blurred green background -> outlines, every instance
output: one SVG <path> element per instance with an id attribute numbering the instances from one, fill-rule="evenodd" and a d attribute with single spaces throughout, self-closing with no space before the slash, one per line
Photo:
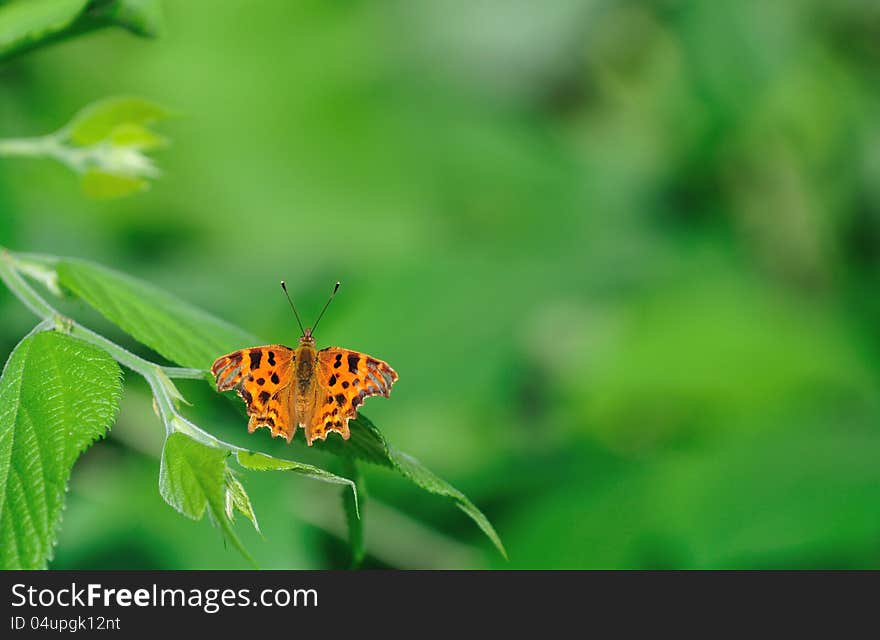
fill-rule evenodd
<path id="1" fill-rule="evenodd" d="M 165 2 L 166 33 L 152 41 L 111 29 L 29 53 L 0 67 L 0 138 L 54 131 L 93 99 L 122 94 L 144 95 L 182 114 L 159 127 L 174 143 L 156 156 L 164 174 L 147 193 L 108 203 L 84 198 L 71 171 L 48 160 L 0 160 L 0 244 L 14 249 L 85 257 L 148 280 L 268 340 L 296 344 L 297 329 L 277 282 L 285 277 L 304 316 L 314 317 L 336 278 L 344 285 L 318 331 L 319 346 L 344 345 L 389 361 L 401 375 L 390 400 L 370 400 L 364 411 L 392 442 L 462 489 L 492 520 L 511 554 L 507 564 L 462 512 L 385 471 L 368 468 L 367 567 L 540 568 L 880 568 L 880 83 L 880 5 L 870 0 L 698 1 L 464 0 Z M 53 568 L 219 568 L 248 566 L 208 523 L 186 521 L 163 502 L 156 488 L 162 432 L 143 382 L 128 372 L 122 412 L 108 440 L 93 447 L 75 467 Z M 343 568 L 348 562 L 339 489 L 283 474 L 244 474 L 264 536 L 239 523 L 237 529 L 261 566 L 268 568 Z M 242 415 L 203 383 L 182 383 L 195 421 L 230 441 L 331 466 L 335 460 L 273 443 L 265 430 L 248 437 Z M 2 288 L 0 342 L 3 359 L 35 320 Z M 72 313 L 140 352 L 151 355 L 81 308 Z"/>

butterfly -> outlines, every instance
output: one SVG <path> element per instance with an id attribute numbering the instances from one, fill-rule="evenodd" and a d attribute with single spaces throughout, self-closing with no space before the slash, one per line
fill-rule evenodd
<path id="1" fill-rule="evenodd" d="M 296 349 L 278 344 L 242 349 L 217 358 L 211 368 L 219 393 L 233 388 L 246 404 L 249 417 L 248 432 L 252 433 L 259 427 L 268 427 L 273 437 L 285 437 L 290 443 L 298 427 L 303 427 L 309 447 L 315 439 L 325 440 L 330 432 L 337 432 L 347 441 L 350 436 L 348 421 L 356 417 L 358 408 L 366 398 L 375 395 L 389 396 L 391 387 L 399 376 L 387 363 L 357 351 L 334 347 L 316 350 L 314 330 L 339 288 L 338 281 L 312 328 L 304 329 L 283 280 L 281 285 L 295 315 L 302 334 Z"/>

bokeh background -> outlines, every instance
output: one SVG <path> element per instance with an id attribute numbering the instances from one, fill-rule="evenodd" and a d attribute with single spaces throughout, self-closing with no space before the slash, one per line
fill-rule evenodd
<path id="1" fill-rule="evenodd" d="M 860 568 L 880 565 L 880 5 L 870 0 L 610 1 L 451 0 L 212 2 L 165 2 L 166 32 L 154 41 L 110 29 L 36 51 L 0 67 L 0 137 L 34 136 L 57 129 L 84 105 L 108 95 L 131 94 L 153 99 L 181 114 L 159 127 L 173 145 L 156 155 L 164 174 L 147 193 L 109 202 L 85 199 L 72 172 L 47 160 L 0 160 L 0 244 L 19 250 L 85 257 L 148 280 L 268 340 L 296 344 L 297 329 L 277 282 L 285 277 L 304 316 L 314 316 L 336 278 L 344 285 L 318 331 L 319 345 L 347 345 L 389 361 L 401 375 L 390 400 L 372 399 L 363 410 L 393 442 L 463 490 L 492 520 L 510 552 L 506 563 L 462 512 L 391 473 L 369 468 L 366 531 L 369 567 L 552 568 Z M 108 440 L 93 447 L 75 467 L 53 568 L 219 568 L 248 566 L 208 523 L 180 518 L 157 494 L 158 457 L 163 433 L 143 382 L 129 372 L 121 415 Z M 345 567 L 348 561 L 339 489 L 284 474 L 244 474 L 264 535 L 236 527 L 261 566 L 273 568 Z M 331 466 L 335 460 L 272 443 L 266 431 L 247 437 L 241 414 L 203 383 L 182 383 L 194 421 L 230 441 Z M 3 359 L 35 321 L 5 290 L 0 290 L 0 349 Z M 151 355 L 81 307 L 71 312 L 139 352 Z"/>

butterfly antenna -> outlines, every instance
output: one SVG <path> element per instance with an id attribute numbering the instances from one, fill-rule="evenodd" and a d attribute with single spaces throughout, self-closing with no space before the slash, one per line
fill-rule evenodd
<path id="1" fill-rule="evenodd" d="M 305 335 L 305 331 L 297 311 L 288 292 L 284 279 L 281 282 L 281 287 L 283 290 L 294 313 L 303 336 Z"/>
<path id="2" fill-rule="evenodd" d="M 332 301 L 334 297 L 340 286 L 340 282 L 337 281 L 332 292 L 331 293 L 329 298 L 319 315 L 312 328 L 312 332 L 314 332 L 319 322 L 323 316 L 327 308 Z"/>

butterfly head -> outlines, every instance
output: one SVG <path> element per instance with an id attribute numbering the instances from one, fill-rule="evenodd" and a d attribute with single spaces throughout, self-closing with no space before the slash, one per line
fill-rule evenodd
<path id="1" fill-rule="evenodd" d="M 297 311 L 287 290 L 285 282 L 282 279 L 281 286 L 288 300 L 296 318 L 302 334 L 298 344 L 312 346 L 316 345 L 313 333 L 327 308 L 334 297 L 340 286 L 340 282 L 336 282 L 328 300 L 325 304 L 313 326 L 309 328 L 304 329 Z"/>

